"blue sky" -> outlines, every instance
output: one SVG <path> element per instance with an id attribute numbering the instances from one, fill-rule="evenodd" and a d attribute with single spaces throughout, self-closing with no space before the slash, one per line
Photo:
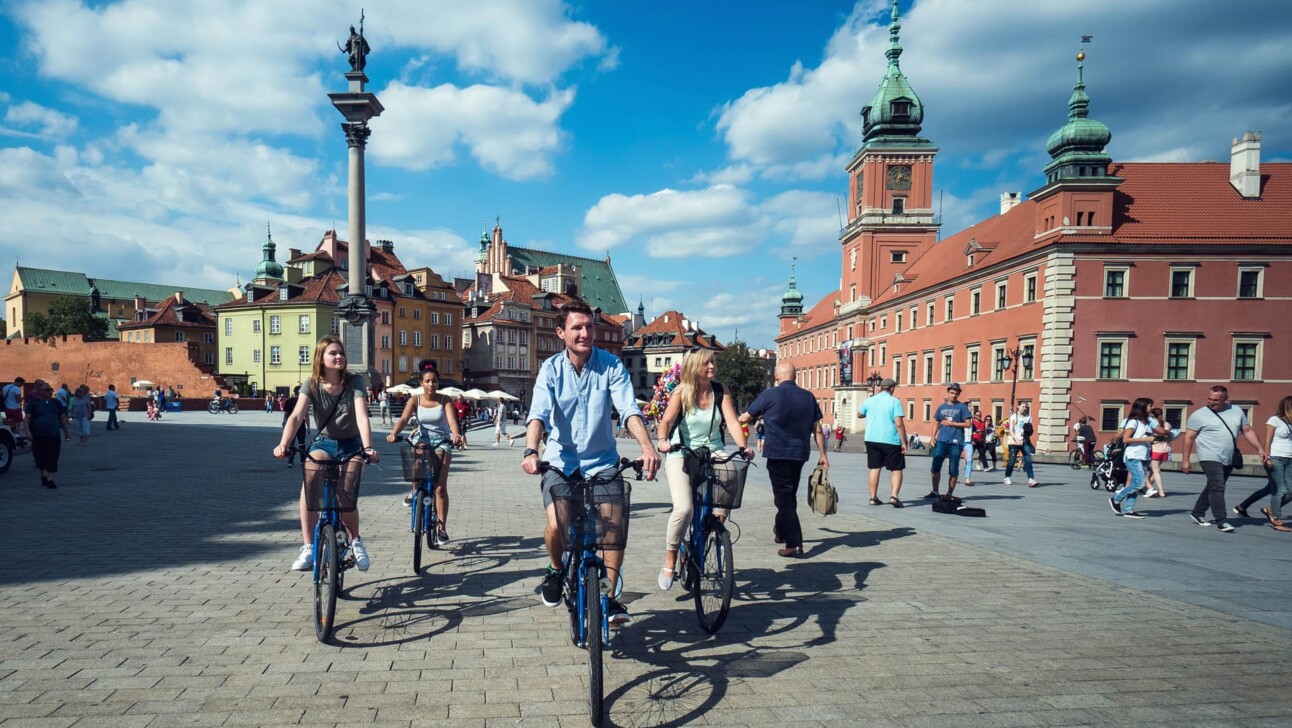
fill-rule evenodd
<path id="1" fill-rule="evenodd" d="M 859 109 L 871 98 L 885 66 L 888 3 L 877 1 L 618 2 L 366 0 L 370 84 L 388 110 L 375 122 L 368 150 L 369 238 L 391 238 L 404 262 L 458 275 L 468 274 L 482 222 L 500 216 L 509 243 L 596 256 L 610 254 L 629 300 L 644 299 L 650 315 L 675 307 L 727 341 L 736 329 L 754 345 L 771 345 L 790 257 L 799 256 L 799 284 L 811 303 L 838 286 L 838 199 L 847 187 L 842 168 L 861 140 Z M 312 248 L 327 228 L 345 229 L 345 143 L 325 93 L 344 89 L 345 57 L 334 47 L 358 16 L 359 4 L 306 0 L 201 2 L 197 0 L 0 0 L 0 259 L 120 278 L 224 288 L 253 271 L 268 220 L 280 248 Z M 1292 5 L 1276 0 L 1246 2 L 1239 13 L 1211 0 L 916 0 L 902 0 L 902 66 L 926 106 L 925 132 L 940 148 L 935 175 L 947 236 L 997 211 L 1000 192 L 1038 188 L 1046 138 L 1065 120 L 1079 35 L 1093 34 L 1086 71 L 1092 116 L 1111 126 L 1115 160 L 1227 161 L 1230 137 L 1250 129 L 1264 131 L 1263 160 L 1292 159 Z"/>

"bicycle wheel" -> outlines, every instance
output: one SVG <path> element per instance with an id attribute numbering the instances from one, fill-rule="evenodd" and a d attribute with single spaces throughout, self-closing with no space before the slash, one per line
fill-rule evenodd
<path id="1" fill-rule="evenodd" d="M 603 715 L 602 612 L 602 604 L 599 583 L 599 570 L 595 564 L 588 564 L 583 571 L 583 588 L 585 599 L 585 631 L 589 670 L 589 709 L 592 726 L 601 726 Z"/>
<path id="2" fill-rule="evenodd" d="M 423 520 L 424 510 L 421 500 L 422 496 L 419 488 L 415 493 L 412 506 L 413 516 L 412 532 L 413 548 L 413 570 L 415 574 L 420 573 L 422 552 L 422 533 L 425 528 Z"/>
<path id="3" fill-rule="evenodd" d="M 1082 466 L 1082 454 L 1080 450 L 1075 449 L 1071 451 L 1068 461 L 1071 468 L 1078 471 Z"/>
<path id="4" fill-rule="evenodd" d="M 332 636 L 337 598 L 339 566 L 335 530 L 331 524 L 323 524 L 320 528 L 318 539 L 315 544 L 317 568 L 317 578 L 314 585 L 314 609 L 316 636 L 320 642 L 328 642 Z"/>
<path id="5" fill-rule="evenodd" d="M 734 583 L 734 563 L 730 534 L 721 524 L 715 523 L 705 526 L 702 543 L 703 547 L 702 557 L 697 558 L 695 564 L 696 569 L 694 598 L 696 611 L 701 627 L 709 634 L 714 634 L 721 628 L 728 614 Z"/>

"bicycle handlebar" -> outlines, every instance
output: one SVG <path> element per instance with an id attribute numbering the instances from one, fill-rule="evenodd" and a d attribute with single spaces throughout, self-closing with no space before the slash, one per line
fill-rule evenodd
<path id="1" fill-rule="evenodd" d="M 538 473 L 554 472 L 567 483 L 577 483 L 585 481 L 609 481 L 619 476 L 628 469 L 633 468 L 640 474 L 644 463 L 640 460 L 631 460 L 627 458 L 621 458 L 612 474 L 606 475 L 604 470 L 590 477 L 575 478 L 567 475 L 559 468 L 545 461 L 539 461 L 538 466 Z"/>
<path id="2" fill-rule="evenodd" d="M 715 456 L 712 451 L 706 450 L 708 458 L 715 464 L 724 464 L 742 455 L 747 455 L 752 457 L 753 453 L 746 448 L 741 448 L 724 457 L 720 456 Z M 685 454 L 692 454 L 697 456 L 701 456 L 701 452 L 680 444 L 675 446 L 669 451 L 676 451 Z"/>
<path id="3" fill-rule="evenodd" d="M 429 447 L 429 443 L 422 443 L 414 439 L 411 433 L 404 433 L 397 438 L 396 442 L 404 442 L 415 448 L 421 446 L 425 446 Z M 452 440 L 453 436 L 451 434 L 447 439 L 452 449 L 464 450 L 466 446 L 454 444 Z"/>

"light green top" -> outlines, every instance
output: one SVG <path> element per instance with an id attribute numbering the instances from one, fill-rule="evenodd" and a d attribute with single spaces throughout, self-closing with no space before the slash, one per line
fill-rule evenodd
<path id="1" fill-rule="evenodd" d="M 674 445 L 683 444 L 692 449 L 706 447 L 715 454 L 724 454 L 721 436 L 722 414 L 716 410 L 716 398 L 709 408 L 693 408 L 683 417 L 674 431 L 671 441 Z M 683 457 L 682 452 L 671 451 L 666 455 L 667 459 L 675 459 Z"/>

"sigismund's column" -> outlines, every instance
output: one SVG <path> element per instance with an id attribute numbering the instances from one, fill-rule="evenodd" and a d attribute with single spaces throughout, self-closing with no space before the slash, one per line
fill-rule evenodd
<path id="1" fill-rule="evenodd" d="M 346 93 L 330 93 L 329 98 L 345 120 L 341 125 L 348 145 L 348 276 L 347 294 L 338 304 L 336 315 L 343 320 L 342 337 L 347 345 L 349 371 L 365 374 L 368 379 L 376 376 L 372 322 L 376 312 L 375 304 L 367 294 L 366 196 L 364 151 L 371 132 L 367 122 L 385 110 L 374 94 L 365 91 L 365 85 L 369 80 L 364 71 L 370 48 L 362 33 L 363 21 L 361 17 L 360 30 L 350 27 L 350 35 L 344 47 L 338 46 L 349 57 L 351 71 L 344 73 L 349 85 Z"/>

